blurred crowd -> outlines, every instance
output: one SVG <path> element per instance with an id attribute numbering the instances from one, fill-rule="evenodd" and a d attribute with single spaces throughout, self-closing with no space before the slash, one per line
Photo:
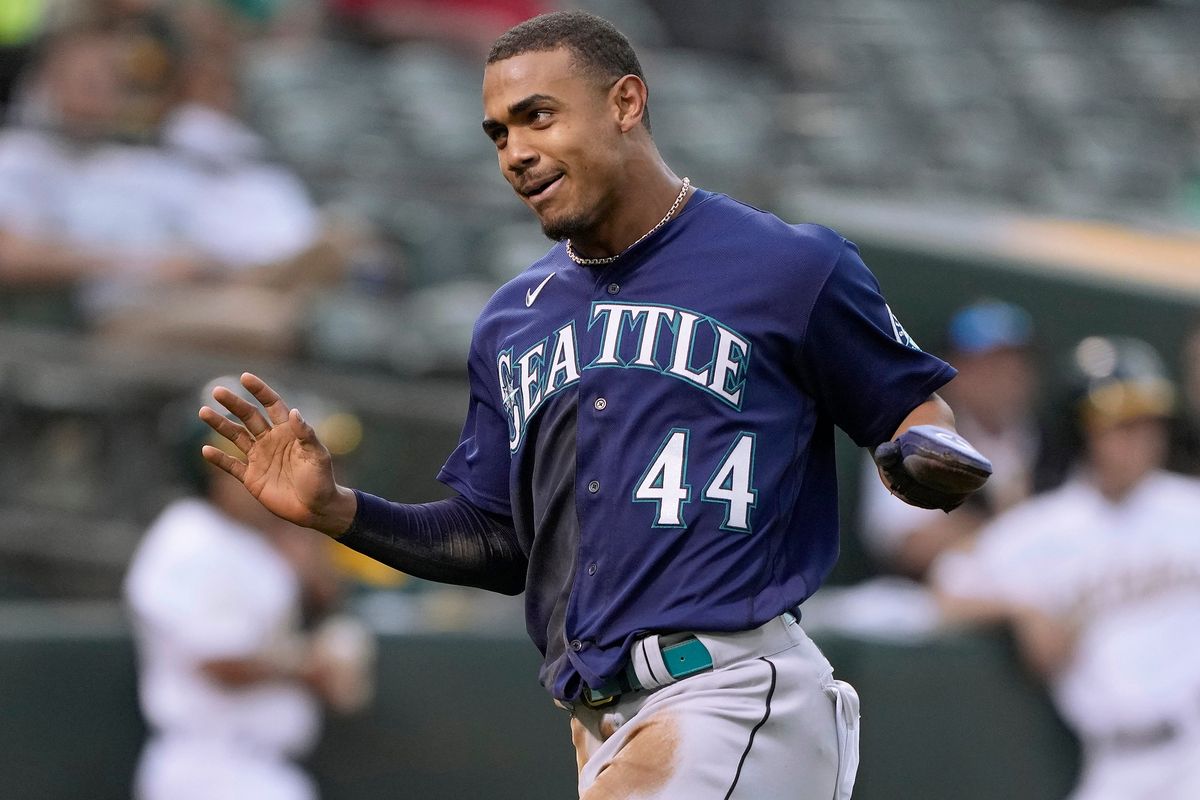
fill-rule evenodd
<path id="1" fill-rule="evenodd" d="M 0 137 L 0 275 L 8 287 L 60 287 L 70 292 L 86 325 L 99 333 L 147 340 L 237 344 L 239 348 L 286 352 L 294 342 L 296 320 L 304 297 L 336 278 L 341 255 L 305 187 L 290 170 L 271 161 L 266 143 L 238 119 L 235 65 L 238 40 L 232 17 L 218 8 L 196 3 L 167 12 L 149 4 L 112 2 L 60 9 L 66 17 L 37 42 L 13 87 L 7 112 L 10 123 Z"/>
<path id="2" fill-rule="evenodd" d="M 261 352 L 415 372 L 457 372 L 474 315 L 493 287 L 540 253 L 540 240 L 495 173 L 494 160 L 478 128 L 478 64 L 491 38 L 514 22 L 557 4 L 548 0 L 9 0 L 0 19 L 0 319 L 50 316 L 107 337 L 223 351 Z M 1059 3 L 989 2 L 971 14 L 923 0 L 904 13 L 893 2 L 692 4 L 690 10 L 653 0 L 588 0 L 581 5 L 616 16 L 648 53 L 665 153 L 711 186 L 774 208 L 814 191 L 861 191 L 913 200 L 966 196 L 1041 210 L 1195 226 L 1191 199 L 1200 162 L 1200 88 L 1192 34 L 1200 35 L 1196 11 L 1186 3 L 1148 13 L 1135 4 L 1112 3 L 1092 13 Z M 1089 65 L 1110 55 L 1129 67 L 1100 87 Z"/>
<path id="3" fill-rule="evenodd" d="M 0 133 L 0 284 L 18 312 L 22 293 L 56 291 L 64 298 L 64 317 L 99 336 L 207 350 L 298 356 L 317 301 L 334 287 L 345 285 L 348 265 L 377 254 L 379 247 L 367 221 L 322 207 L 294 168 L 282 160 L 275 146 L 246 123 L 241 69 L 248 46 L 305 47 L 317 36 L 346 37 L 362 47 L 428 39 L 469 52 L 477 60 L 495 34 L 541 8 L 535 2 L 331 2 L 325 6 L 306 3 L 128 0 L 30 0 L 27 39 L 4 48 L 3 129 Z M 377 288 L 397 285 L 402 269 L 400 259 L 382 257 Z"/>

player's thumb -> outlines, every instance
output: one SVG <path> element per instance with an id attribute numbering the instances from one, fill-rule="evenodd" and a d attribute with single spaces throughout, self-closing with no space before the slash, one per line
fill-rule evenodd
<path id="1" fill-rule="evenodd" d="M 289 418 L 288 422 L 295 436 L 302 444 L 314 446 L 319 445 L 319 441 L 315 430 L 303 417 L 300 411 L 296 408 L 292 408 L 289 413 Z"/>
<path id="2" fill-rule="evenodd" d="M 900 446 L 898 442 L 894 441 L 886 441 L 875 448 L 872 454 L 875 463 L 886 470 L 900 463 L 902 459 Z"/>

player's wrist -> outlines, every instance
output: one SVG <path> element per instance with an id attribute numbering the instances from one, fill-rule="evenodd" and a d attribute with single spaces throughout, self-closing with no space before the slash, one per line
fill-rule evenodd
<path id="1" fill-rule="evenodd" d="M 352 489 L 338 485 L 332 498 L 318 518 L 312 527 L 334 539 L 338 539 L 347 533 L 351 527 L 356 516 L 358 503 L 357 497 Z"/>

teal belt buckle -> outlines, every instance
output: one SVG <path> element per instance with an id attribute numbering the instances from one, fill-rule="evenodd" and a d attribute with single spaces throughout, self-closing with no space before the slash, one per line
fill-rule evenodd
<path id="1" fill-rule="evenodd" d="M 682 641 L 661 648 L 661 652 L 669 673 L 674 679 L 680 679 L 709 670 L 713 667 L 713 660 L 706 647 L 696 638 L 690 637 Z M 637 691 L 643 688 L 636 675 L 631 661 L 617 677 L 606 681 L 596 688 L 586 687 L 581 698 L 583 703 L 590 708 L 600 708 L 614 703 L 626 692 Z"/>
<path id="2" fill-rule="evenodd" d="M 693 637 L 677 643 L 663 647 L 661 652 L 669 673 L 676 679 L 681 679 L 705 671 L 710 670 L 713 666 L 712 656 L 702 642 Z"/>
<path id="3" fill-rule="evenodd" d="M 615 702 L 622 693 L 622 689 L 616 680 L 610 679 L 597 688 L 585 687 L 582 698 L 584 704 L 591 708 L 597 708 L 609 705 Z"/>
<path id="4" fill-rule="evenodd" d="M 582 699 L 585 705 L 591 708 L 599 708 L 616 702 L 622 694 L 642 688 L 636 677 L 630 662 L 621 674 L 606 681 L 596 688 L 585 687 Z"/>
<path id="5" fill-rule="evenodd" d="M 596 689 L 586 688 L 581 698 L 584 704 L 591 709 L 600 708 L 615 703 L 620 695 L 619 691 L 611 691 L 603 688 L 598 690 Z"/>

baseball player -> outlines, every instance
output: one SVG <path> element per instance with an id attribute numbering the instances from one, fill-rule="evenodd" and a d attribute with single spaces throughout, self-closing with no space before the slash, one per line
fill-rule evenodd
<path id="1" fill-rule="evenodd" d="M 1167 418 L 1173 407 L 1173 390 L 1156 355 L 1143 341 L 1095 337 L 1084 340 L 1074 351 L 1083 382 L 1076 408 L 1084 447 L 1073 477 L 1059 488 L 1021 504 L 984 528 L 974 552 L 943 555 L 935 564 L 931 575 L 952 619 L 1010 622 L 1026 659 L 1048 679 L 1057 708 L 1082 740 L 1084 761 L 1080 781 L 1071 800 L 1182 800 L 1200 797 L 1200 639 L 1200 480 L 1161 471 L 1167 451 Z"/>
<path id="2" fill-rule="evenodd" d="M 367 699 L 372 644 L 364 629 L 346 616 L 325 616 L 337 590 L 322 539 L 309 536 L 265 511 L 236 481 L 197 458 L 200 441 L 217 440 L 208 427 L 194 423 L 181 437 L 191 458 L 183 464 L 197 491 L 168 505 L 150 527 L 133 558 L 124 587 L 138 646 L 140 702 L 151 731 L 138 765 L 134 794 L 140 800 L 316 800 L 316 786 L 295 760 L 308 754 L 318 738 L 322 702 L 344 712 L 358 707 Z M 302 628 L 302 613 L 306 608 L 325 617 L 313 631 Z M 221 384 L 237 388 L 236 380 L 226 378 Z"/>
<path id="3" fill-rule="evenodd" d="M 305 419 L 257 376 L 242 376 L 262 410 L 222 390 L 215 395 L 243 425 L 208 410 L 201 417 L 246 453 L 244 461 L 207 447 L 204 456 L 236 477 L 270 509 L 417 576 L 525 595 L 528 632 L 544 657 L 539 681 L 571 715 L 581 798 L 844 798 L 851 793 L 857 762 L 858 700 L 799 626 L 799 604 L 816 590 L 837 556 L 834 424 L 874 451 L 892 490 L 926 506 L 953 508 L 982 483 L 991 467 L 952 430 L 952 413 L 934 392 L 954 375 L 953 367 L 917 349 L 889 310 L 854 246 L 826 227 L 795 225 L 679 178 L 663 162 L 652 138 L 646 81 L 630 44 L 610 23 L 589 14 L 565 11 L 533 18 L 498 38 L 489 56 L 483 84 L 483 130 L 494 144 L 502 174 L 556 244 L 543 258 L 497 292 L 478 319 L 469 356 L 470 401 L 461 441 L 439 474 L 460 496 L 430 504 L 396 504 L 337 485 L 323 448 Z"/>

